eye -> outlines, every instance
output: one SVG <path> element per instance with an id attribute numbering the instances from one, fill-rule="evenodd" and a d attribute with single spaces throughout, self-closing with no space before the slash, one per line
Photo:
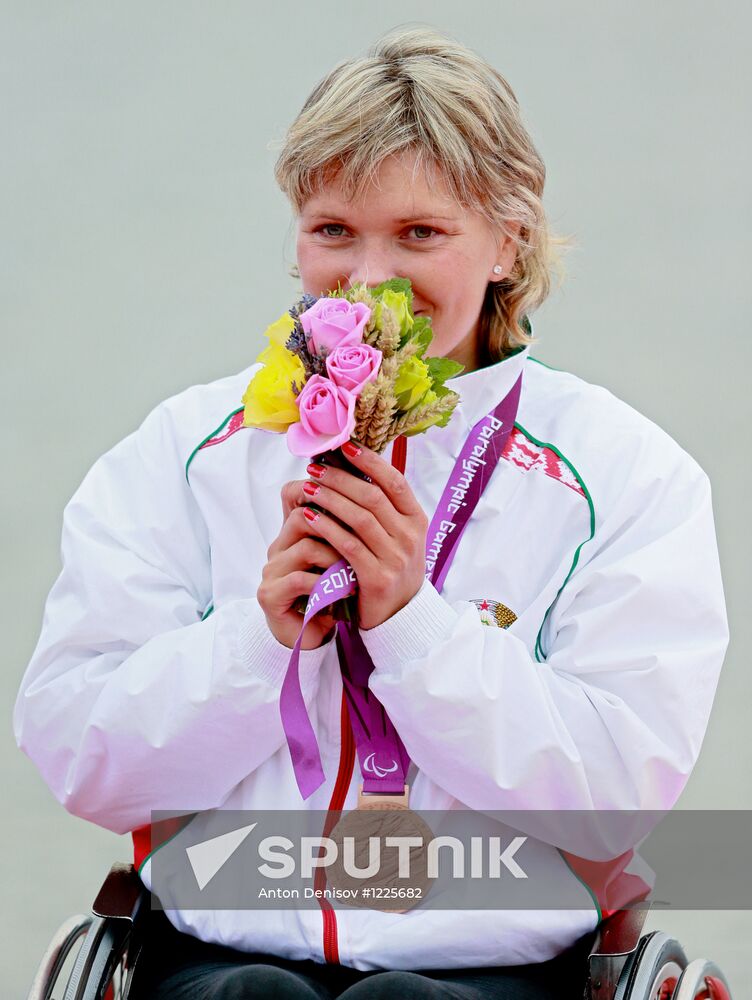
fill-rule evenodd
<path id="1" fill-rule="evenodd" d="M 325 224 L 319 227 L 316 232 L 321 233 L 326 236 L 332 238 L 338 238 L 345 235 L 345 227 L 341 224 L 335 224 Z"/>
<path id="2" fill-rule="evenodd" d="M 426 241 L 434 234 L 438 234 L 439 231 L 428 225 L 415 225 L 410 228 L 409 232 L 413 233 L 416 240 L 421 241 Z"/>

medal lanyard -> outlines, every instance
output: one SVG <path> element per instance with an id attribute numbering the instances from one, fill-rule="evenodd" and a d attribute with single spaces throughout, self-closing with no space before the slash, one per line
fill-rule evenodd
<path id="1" fill-rule="evenodd" d="M 426 577 L 440 593 L 462 536 L 502 454 L 513 428 L 519 403 L 522 380 L 521 374 L 511 390 L 489 413 L 476 423 L 467 438 L 451 472 L 429 527 L 426 539 Z M 402 741 L 383 707 L 367 685 L 374 665 L 361 637 L 357 622 L 337 622 L 337 645 L 342 675 L 363 781 L 363 791 L 367 793 L 403 794 L 410 759 Z M 338 600 L 355 594 L 357 589 L 355 572 L 345 560 L 339 560 L 323 574 L 310 595 L 300 634 L 294 646 L 280 695 L 280 712 L 298 786 L 305 800 L 325 781 L 316 737 L 310 722 L 300 686 L 299 657 L 303 631 L 311 618 Z"/>

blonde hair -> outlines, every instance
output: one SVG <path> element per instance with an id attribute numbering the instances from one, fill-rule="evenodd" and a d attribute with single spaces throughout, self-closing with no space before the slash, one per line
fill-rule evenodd
<path id="1" fill-rule="evenodd" d="M 336 175 L 348 199 L 358 196 L 373 180 L 384 158 L 409 152 L 417 154 L 416 168 L 440 171 L 453 197 L 466 208 L 480 212 L 496 230 L 514 237 L 518 250 L 513 269 L 498 282 L 489 282 L 480 316 L 480 335 L 486 363 L 500 360 L 532 341 L 527 316 L 549 296 L 552 269 L 563 273 L 556 246 L 566 246 L 568 241 L 550 234 L 542 203 L 546 168 L 521 120 L 518 101 L 507 81 L 478 55 L 461 44 L 427 27 L 402 27 L 380 38 L 365 57 L 351 59 L 335 67 L 313 90 L 286 135 L 275 168 L 275 179 L 298 213 L 310 196 Z"/>

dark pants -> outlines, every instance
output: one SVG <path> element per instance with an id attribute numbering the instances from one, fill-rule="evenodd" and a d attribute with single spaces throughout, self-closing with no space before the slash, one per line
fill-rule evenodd
<path id="1" fill-rule="evenodd" d="M 484 1000 L 582 1000 L 587 971 L 587 957 L 594 936 L 589 934 L 564 953 L 545 963 L 502 968 L 362 972 L 341 965 L 321 964 L 310 961 L 290 961 L 270 955 L 245 953 L 199 941 L 174 929 L 162 912 L 155 911 L 149 915 L 148 945 L 135 972 L 132 996 L 135 1000 L 314 1000 L 379 1000 Z"/>

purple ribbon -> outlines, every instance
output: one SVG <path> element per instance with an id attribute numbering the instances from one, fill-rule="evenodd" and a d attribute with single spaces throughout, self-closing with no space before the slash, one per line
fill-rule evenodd
<path id="1" fill-rule="evenodd" d="M 426 576 L 440 593 L 457 550 L 458 544 L 502 454 L 513 428 L 520 398 L 522 379 L 521 374 L 514 386 L 499 404 L 473 427 L 459 454 L 429 526 L 426 542 Z M 363 778 L 363 792 L 403 793 L 410 759 L 402 741 L 382 705 L 367 686 L 374 665 L 361 637 L 356 621 L 337 623 L 337 644 L 343 683 Z M 344 560 L 339 560 L 323 574 L 310 595 L 301 630 L 292 652 L 280 695 L 280 712 L 298 786 L 305 800 L 325 781 L 318 745 L 301 692 L 299 673 L 299 654 L 305 627 L 314 616 L 340 599 L 352 596 L 358 590 L 354 569 Z"/>
<path id="2" fill-rule="evenodd" d="M 353 568 L 344 560 L 339 560 L 326 571 L 314 588 L 307 604 L 300 633 L 295 643 L 281 689 L 280 706 L 282 721 L 288 744 L 299 789 L 304 799 L 308 798 L 325 780 L 316 738 L 307 710 L 300 685 L 299 668 L 300 649 L 305 628 L 313 617 L 339 599 L 351 596 L 357 592 L 356 577 Z"/>
<path id="3" fill-rule="evenodd" d="M 440 593 L 462 535 L 500 459 L 514 425 L 520 397 L 522 380 L 521 375 L 510 391 L 496 407 L 473 427 L 455 463 L 429 526 L 426 538 L 426 575 Z"/>

